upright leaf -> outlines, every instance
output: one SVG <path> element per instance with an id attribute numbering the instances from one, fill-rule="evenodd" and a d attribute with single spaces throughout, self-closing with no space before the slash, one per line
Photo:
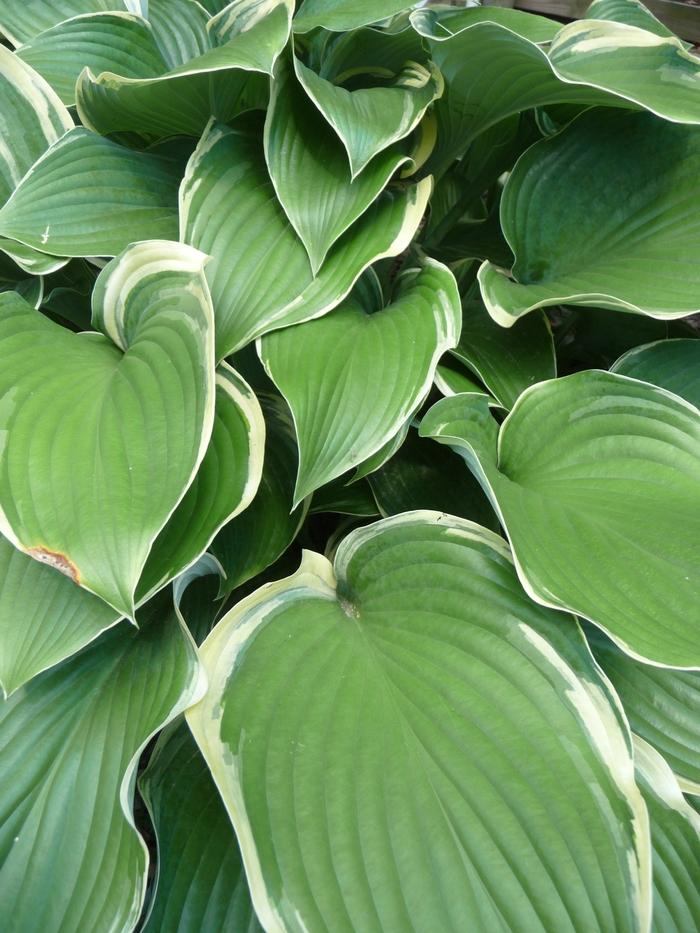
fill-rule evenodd
<path id="1" fill-rule="evenodd" d="M 57 668 L 40 675 L 0 706 L 0 745 L 4 766 L 13 775 L 0 789 L 0 913 L 12 929 L 36 933 L 81 933 L 85 930 L 134 929 L 145 897 L 149 858 L 147 847 L 134 828 L 133 792 L 138 756 L 150 737 L 200 696 L 204 688 L 193 643 L 174 614 L 168 593 L 162 595 L 139 615 L 139 630 L 123 623 L 105 634 L 93 645 Z"/>
<path id="2" fill-rule="evenodd" d="M 3 533 L 35 558 L 57 568 L 124 614 L 133 617 L 135 588 L 153 542 L 189 486 L 206 451 L 214 416 L 214 366 L 213 313 L 202 269 L 203 256 L 191 247 L 151 240 L 130 247 L 100 274 L 93 298 L 93 322 L 104 334 L 74 334 L 49 320 L 11 293 L 0 294 L 0 349 L 4 364 L 0 373 L 0 393 L 9 400 L 0 413 L 0 427 L 6 434 L 0 461 L 0 517 Z"/>
<path id="3" fill-rule="evenodd" d="M 439 401 L 424 418 L 420 432 L 457 448 L 489 496 L 510 539 L 520 577 L 529 594 L 541 604 L 568 609 L 600 626 L 628 654 L 666 666 L 693 668 L 700 666 L 700 652 L 693 622 L 700 595 L 700 512 L 697 508 L 700 494 L 700 412 L 682 399 L 656 387 L 607 372 L 589 371 L 538 384 L 523 393 L 499 431 L 483 397 L 457 396 Z"/>
<path id="4" fill-rule="evenodd" d="M 423 267 L 403 277 L 391 304 L 383 308 L 366 307 L 353 295 L 327 316 L 271 334 L 261 340 L 259 352 L 267 372 L 287 400 L 292 412 L 299 448 L 299 465 L 295 490 L 295 504 L 317 488 L 354 467 L 382 448 L 406 423 L 428 393 L 439 357 L 458 342 L 460 323 L 460 307 L 456 284 L 447 267 L 428 259 Z"/>
<path id="5" fill-rule="evenodd" d="M 265 928 L 301 931 L 513 929 L 517 930 L 644 930 L 650 910 L 647 816 L 634 782 L 629 735 L 613 694 L 595 666 L 573 619 L 534 605 L 521 590 L 502 539 L 476 525 L 437 513 L 410 513 L 354 531 L 339 547 L 334 564 L 308 551 L 299 572 L 244 599 L 219 623 L 200 650 L 211 688 L 186 717 L 211 769 L 239 837 L 256 910 Z"/>

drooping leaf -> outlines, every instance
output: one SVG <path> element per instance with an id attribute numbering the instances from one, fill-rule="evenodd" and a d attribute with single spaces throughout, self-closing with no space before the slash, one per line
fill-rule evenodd
<path id="1" fill-rule="evenodd" d="M 134 828 L 133 791 L 138 755 L 151 736 L 201 695 L 204 687 L 193 643 L 174 614 L 169 594 L 165 593 L 139 614 L 139 630 L 122 622 L 70 661 L 39 675 L 0 706 L 0 744 L 4 766 L 11 771 L 12 781 L 4 781 L 0 793 L 0 913 L 13 929 L 46 933 L 81 933 L 86 930 L 134 929 L 145 894 L 149 859 L 147 847 Z"/>
<path id="2" fill-rule="evenodd" d="M 257 493 L 250 506 L 241 514 L 222 528 L 212 543 L 210 550 L 219 561 L 225 574 L 220 586 L 221 595 L 227 594 L 265 570 L 284 553 L 297 535 L 306 514 L 308 502 L 293 509 L 294 484 L 297 468 L 297 451 L 292 421 L 287 407 L 279 397 L 260 393 L 259 398 L 263 408 L 266 425 L 265 449 L 262 474 Z"/>
<path id="3" fill-rule="evenodd" d="M 266 170 L 256 122 L 237 121 L 234 129 L 213 125 L 202 139 L 189 164 L 180 195 L 181 238 L 211 256 L 206 271 L 216 313 L 217 358 L 224 357 L 268 331 L 324 314 L 342 301 L 364 269 L 379 258 L 397 255 L 408 246 L 422 218 L 432 185 L 429 178 L 399 191 L 385 192 L 332 249 L 318 276 L 314 279 L 306 252 L 279 204 Z M 268 272 L 264 288 L 259 287 L 262 269 Z"/>
<path id="4" fill-rule="evenodd" d="M 420 431 L 458 449 L 490 497 L 511 542 L 520 577 L 530 596 L 542 604 L 568 609 L 600 626 L 627 653 L 668 667 L 700 667 L 700 651 L 693 621 L 700 596 L 700 511 L 696 508 L 700 491 L 700 412 L 682 399 L 656 387 L 610 373 L 589 371 L 536 385 L 522 394 L 500 430 L 482 397 L 456 396 L 438 401 L 423 420 Z"/>
<path id="5" fill-rule="evenodd" d="M 60 97 L 64 104 L 73 105 L 76 100 L 76 80 L 85 67 L 96 73 L 110 71 L 131 79 L 148 77 L 165 71 L 167 67 L 154 39 L 153 32 L 142 18 L 126 12 L 116 13 L 99 13 L 74 17 L 41 33 L 18 50 L 17 55 L 42 75 Z"/>
<path id="6" fill-rule="evenodd" d="M 650 114 L 592 110 L 583 114 L 559 134 L 535 144 L 520 159 L 506 184 L 501 203 L 501 223 L 516 258 L 511 276 L 487 262 L 478 272 L 483 297 L 491 316 L 505 327 L 535 308 L 561 303 L 617 309 L 669 319 L 685 316 L 700 308 L 697 292 L 700 251 L 700 194 L 694 180 L 700 167 L 700 128 L 680 126 L 660 120 Z"/>
<path id="7" fill-rule="evenodd" d="M 367 478 L 383 516 L 390 516 L 413 510 L 428 510 L 441 511 L 474 521 L 496 531 L 498 523 L 492 508 L 477 481 L 465 474 L 462 462 L 455 454 L 420 437 L 415 429 L 411 428 L 401 448 L 382 466 Z"/>
<path id="8" fill-rule="evenodd" d="M 388 929 L 636 930 L 646 928 L 650 907 L 646 815 L 633 780 L 630 742 L 618 705 L 595 666 L 573 619 L 534 605 L 521 590 L 502 539 L 471 523 L 437 513 L 409 513 L 353 532 L 339 547 L 333 564 L 309 551 L 295 576 L 267 586 L 238 604 L 217 626 L 200 650 L 210 685 L 206 698 L 187 712 L 188 722 L 213 774 L 238 833 L 256 910 L 265 928 L 300 931 Z"/>
<path id="9" fill-rule="evenodd" d="M 211 437 L 206 453 L 189 488 L 153 545 L 139 583 L 137 595 L 140 602 L 192 564 L 208 547 L 221 527 L 247 508 L 257 492 L 261 479 L 265 441 L 265 424 L 259 402 L 249 385 L 226 363 L 221 363 L 217 369 L 215 414 Z"/>
<path id="10" fill-rule="evenodd" d="M 4 0 L 0 5 L 0 30 L 16 47 L 29 42 L 42 32 L 69 18 L 84 14 L 109 11 L 139 11 L 132 8 L 134 4 L 128 0 L 29 0 L 23 3 L 18 3 L 13 0 Z"/>
<path id="11" fill-rule="evenodd" d="M 93 323 L 104 333 L 74 334 L 42 316 L 11 292 L 0 295 L 0 350 L 4 364 L 0 373 L 0 394 L 9 400 L 0 408 L 0 429 L 6 433 L 0 461 L 0 516 L 3 534 L 34 557 L 57 568 L 124 614 L 133 617 L 135 588 L 152 545 L 191 482 L 206 451 L 214 417 L 214 352 L 213 313 L 202 269 L 204 256 L 188 246 L 160 241 L 132 245 L 99 275 L 93 298 Z"/>
<path id="12" fill-rule="evenodd" d="M 281 57 L 275 69 L 270 104 L 265 121 L 265 156 L 275 192 L 290 222 L 306 248 L 313 272 L 317 273 L 332 245 L 367 209 L 376 199 L 399 168 L 409 160 L 404 147 L 396 145 L 379 152 L 356 178 L 352 178 L 347 153 L 336 132 L 319 118 L 318 110 L 296 78 L 294 68 L 290 62 Z"/>
<path id="13" fill-rule="evenodd" d="M 155 826 L 158 849 L 158 871 L 154 896 L 144 928 L 145 933 L 162 933 L 165 929 L 182 933 L 263 933 L 253 909 L 236 836 L 208 767 L 184 721 L 173 724 L 161 734 L 148 766 L 138 783 Z"/>
<path id="14" fill-rule="evenodd" d="M 637 347 L 627 352 L 612 365 L 612 371 L 659 386 L 682 397 L 700 409 L 700 340 L 684 338 L 658 341 Z"/>
<path id="15" fill-rule="evenodd" d="M 450 270 L 429 258 L 423 267 L 401 278 L 392 302 L 384 308 L 365 308 L 354 295 L 327 316 L 262 337 L 258 351 L 266 370 L 288 402 L 292 412 L 299 448 L 299 465 L 295 490 L 295 504 L 319 487 L 356 466 L 378 451 L 404 426 L 429 392 L 437 362 L 444 352 L 458 343 L 461 314 L 456 284 Z"/>
<path id="16" fill-rule="evenodd" d="M 102 134 L 130 131 L 160 138 L 182 133 L 199 137 L 212 116 L 225 122 L 252 104 L 258 104 L 266 94 L 267 75 L 271 74 L 275 61 L 288 42 L 293 0 L 236 0 L 206 23 L 209 48 L 204 53 L 164 73 L 141 79 L 134 79 L 107 72 L 95 76 L 88 67 L 82 72 L 77 85 L 77 107 L 83 124 Z M 162 36 L 161 45 L 168 41 Z"/>
<path id="17" fill-rule="evenodd" d="M 72 655 L 118 621 L 119 613 L 95 596 L 78 587 L 63 574 L 32 559 L 0 535 L 0 685 L 6 695 L 12 693 L 42 671 Z"/>
<path id="18" fill-rule="evenodd" d="M 588 632 L 588 640 L 596 658 L 613 685 L 621 701 L 632 730 L 660 752 L 673 770 L 684 791 L 688 793 L 700 793 L 700 674 L 694 671 L 671 670 L 638 662 L 621 651 L 597 629 Z"/>
<path id="19" fill-rule="evenodd" d="M 463 302 L 462 329 L 459 343 L 451 353 L 472 370 L 503 408 L 511 409 L 519 395 L 532 384 L 556 376 L 556 365 L 551 330 L 544 314 L 532 315 L 511 329 L 504 328 L 494 322 L 485 310 L 481 300 Z"/>
<path id="20" fill-rule="evenodd" d="M 668 765 L 658 753 L 639 737 L 634 736 L 634 748 L 636 775 L 649 815 L 652 849 L 653 883 L 653 908 L 652 929 L 657 933 L 683 933 L 694 928 L 700 915 L 700 890 L 697 883 L 697 866 L 700 862 L 700 816 L 686 801 Z"/>
<path id="21" fill-rule="evenodd" d="M 347 153 L 353 179 L 367 167 L 371 159 L 384 149 L 407 136 L 416 126 L 433 100 L 441 95 L 443 88 L 442 78 L 434 66 L 426 67 L 415 62 L 404 63 L 401 71 L 391 83 L 352 90 L 347 89 L 318 74 L 295 58 L 294 65 L 297 79 L 340 139 Z"/>
<path id="22" fill-rule="evenodd" d="M 355 29 L 393 16 L 416 5 L 417 0 L 306 0 L 294 19 L 293 24 L 295 33 L 304 33 L 320 27 L 327 30 L 341 32 Z"/>
<path id="23" fill-rule="evenodd" d="M 12 238 L 42 252 L 69 257 L 88 256 L 115 256 L 130 243 L 146 239 L 177 239 L 177 188 L 179 180 L 174 164 L 150 153 L 133 151 L 82 128 L 75 128 L 60 138 L 38 161 L 23 179 L 0 212 L 0 235 Z"/>

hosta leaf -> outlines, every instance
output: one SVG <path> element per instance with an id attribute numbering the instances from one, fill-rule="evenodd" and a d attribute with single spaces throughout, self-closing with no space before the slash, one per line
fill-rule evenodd
<path id="1" fill-rule="evenodd" d="M 516 258 L 511 276 L 487 262 L 478 272 L 482 293 L 491 316 L 506 327 L 533 308 L 562 303 L 618 309 L 669 319 L 685 316 L 700 308 L 698 296 L 700 248 L 700 192 L 694 180 L 700 168 L 700 128 L 665 123 L 648 114 L 593 110 L 585 113 L 557 135 L 534 145 L 520 158 L 506 185 L 501 203 L 501 223 Z"/>
<path id="2" fill-rule="evenodd" d="M 151 240 L 131 247 L 100 274 L 93 297 L 93 323 L 106 334 L 74 334 L 49 320 L 10 292 L 0 296 L 0 352 L 4 363 L 0 375 L 0 396 L 6 397 L 0 416 L 5 438 L 0 465 L 0 519 L 4 535 L 33 556 L 61 570 L 123 614 L 134 616 L 134 591 L 151 546 L 191 482 L 208 445 L 214 414 L 214 365 L 213 314 L 202 268 L 204 256 L 187 246 Z"/>
<path id="3" fill-rule="evenodd" d="M 0 45 L 0 136 L 6 142 L 0 149 L 0 204 L 5 203 L 29 169 L 44 152 L 74 125 L 72 118 L 55 93 L 42 77 L 15 55 Z"/>
<path id="4" fill-rule="evenodd" d="M 610 680 L 621 700 L 632 730 L 656 748 L 670 765 L 684 790 L 690 793 L 700 793 L 700 673 L 693 671 L 671 670 L 638 662 L 622 652 L 599 631 L 589 633 L 589 642 L 596 658 Z"/>
<path id="5" fill-rule="evenodd" d="M 400 449 L 404 442 L 407 435 L 413 419 L 413 412 L 410 417 L 406 419 L 397 432 L 374 453 L 362 462 L 356 469 L 353 475 L 353 482 L 363 479 L 382 466 Z"/>
<path id="6" fill-rule="evenodd" d="M 12 693 L 37 674 L 70 656 L 118 621 L 119 614 L 100 599 L 78 587 L 63 574 L 32 559 L 0 536 L 0 685 L 6 694 Z"/>
<path id="7" fill-rule="evenodd" d="M 409 160 L 402 147 L 392 146 L 375 156 L 360 175 L 352 179 L 344 146 L 332 128 L 320 120 L 318 110 L 297 81 L 291 63 L 281 58 L 276 66 L 270 102 L 265 124 L 265 156 L 276 194 L 290 222 L 306 248 L 314 274 L 318 271 L 332 245 L 370 205 L 386 186 L 399 167 Z"/>
<path id="8" fill-rule="evenodd" d="M 180 195 L 181 238 L 211 256 L 206 272 L 216 312 L 217 358 L 226 356 L 267 331 L 318 316 L 335 307 L 346 296 L 364 269 L 379 258 L 397 255 L 409 245 L 424 212 L 432 185 L 429 178 L 403 189 L 384 193 L 331 251 L 317 278 L 313 276 L 306 251 L 280 207 L 266 169 L 256 123 L 237 121 L 234 129 L 213 125 L 203 137 L 189 164 Z M 260 269 L 268 270 L 264 288 L 260 287 Z"/>
<path id="9" fill-rule="evenodd" d="M 641 28 L 660 36 L 673 36 L 673 32 L 662 23 L 638 0 L 594 0 L 587 9 L 585 15 L 586 20 L 610 20 Z"/>
<path id="10" fill-rule="evenodd" d="M 206 553 L 199 558 L 197 562 L 177 577 L 173 582 L 173 593 L 175 603 L 182 620 L 198 646 L 211 630 L 221 607 L 221 601 L 218 597 L 219 582 L 222 576 L 222 567 L 212 554 Z"/>
<path id="11" fill-rule="evenodd" d="M 436 370 L 434 381 L 435 385 L 443 395 L 450 396 L 461 393 L 482 395 L 486 397 L 491 404 L 496 404 L 486 390 L 466 374 L 461 368 L 441 363 Z"/>
<path id="12" fill-rule="evenodd" d="M 144 933 L 162 933 L 165 929 L 182 933 L 263 933 L 253 909 L 237 840 L 215 783 L 186 723 L 180 722 L 172 725 L 162 733 L 139 784 L 155 826 L 158 846 L 158 872 L 154 896 Z"/>
<path id="13" fill-rule="evenodd" d="M 42 75 L 59 95 L 64 104 L 73 105 L 76 99 L 75 84 L 84 66 L 96 72 L 112 71 L 130 78 L 148 77 L 166 70 L 166 65 L 147 22 L 132 14 L 121 12 L 78 16 L 61 23 L 42 33 L 21 48 L 16 54 Z"/>
<path id="14" fill-rule="evenodd" d="M 265 425 L 261 408 L 255 395 L 246 382 L 227 363 L 221 363 L 217 369 L 215 415 L 211 438 L 204 458 L 190 487 L 154 543 L 142 575 L 137 592 L 140 601 L 180 573 L 204 552 L 222 526 L 248 507 L 256 494 L 262 474 L 265 437 Z"/>
<path id="15" fill-rule="evenodd" d="M 452 353 L 477 375 L 501 406 L 508 409 L 512 408 L 518 396 L 533 383 L 555 377 L 557 371 L 551 330 L 544 314 L 532 315 L 511 329 L 503 328 L 492 320 L 480 301 L 468 301 L 463 304 L 462 329 L 459 343 Z"/>
<path id="16" fill-rule="evenodd" d="M 649 814 L 652 849 L 653 881 L 653 912 L 652 929 L 657 933 L 683 933 L 694 928 L 700 915 L 700 890 L 697 883 L 697 867 L 700 862 L 700 816 L 685 800 L 676 780 L 664 759 L 644 741 L 634 736 L 634 749 L 637 780 Z"/>
<path id="17" fill-rule="evenodd" d="M 196 0 L 148 0 L 148 19 L 153 27 L 154 39 L 169 69 L 175 69 L 200 56 L 209 50 L 211 42 L 207 26 L 210 18 L 205 8 Z"/>
<path id="18" fill-rule="evenodd" d="M 383 465 L 367 478 L 382 515 L 387 516 L 418 509 L 441 511 L 478 522 L 497 531 L 497 523 L 494 512 L 477 481 L 465 476 L 462 461 L 450 450 L 429 443 L 428 439 L 420 437 L 415 429 L 411 428 L 401 448 Z"/>
<path id="19" fill-rule="evenodd" d="M 295 17 L 293 24 L 295 33 L 303 33 L 319 27 L 327 30 L 343 32 L 385 19 L 416 5 L 417 0 L 306 0 Z"/>
<path id="20" fill-rule="evenodd" d="M 294 484 L 297 468 L 297 451 L 293 426 L 287 407 L 279 397 L 260 394 L 266 424 L 265 448 L 262 475 L 256 495 L 249 507 L 221 530 L 214 540 L 210 549 L 220 563 L 225 575 L 220 587 L 221 595 L 227 594 L 263 571 L 284 553 L 297 535 L 306 514 L 308 503 L 293 509 Z"/>
<path id="21" fill-rule="evenodd" d="M 292 0 L 236 0 L 209 21 L 206 26 L 209 46 L 204 53 L 163 74 L 157 74 L 150 78 L 134 79 L 107 72 L 95 76 L 88 67 L 82 73 L 77 84 L 77 106 L 83 124 L 102 134 L 131 130 L 145 135 L 164 137 L 179 133 L 200 136 L 211 116 L 226 121 L 261 98 L 260 84 L 266 94 L 266 75 L 271 74 L 275 61 L 287 43 L 291 24 Z"/>
<path id="22" fill-rule="evenodd" d="M 18 3 L 13 0 L 3 0 L 0 4 L 0 31 L 16 46 L 29 42 L 42 32 L 63 21 L 78 15 L 106 11 L 127 11 L 138 12 L 128 0 L 29 0 L 23 3 Z"/>
<path id="23" fill-rule="evenodd" d="M 316 490 L 313 496 L 310 510 L 311 514 L 329 512 L 360 517 L 380 516 L 379 510 L 368 481 L 364 479 L 348 484 L 344 477 Z"/>
<path id="24" fill-rule="evenodd" d="M 0 798 L 0 910 L 8 929 L 46 933 L 81 933 L 86 930 L 134 929 L 145 893 L 149 859 L 146 845 L 134 829 L 133 790 L 138 755 L 151 736 L 204 692 L 194 646 L 173 612 L 169 594 L 163 594 L 139 615 L 140 629 L 121 623 L 73 659 L 37 677 L 0 706 L 0 744 L 4 766 L 11 770 L 12 780 L 3 782 Z"/>
<path id="25" fill-rule="evenodd" d="M 35 276 L 47 275 L 59 270 L 69 261 L 65 258 L 48 255 L 16 241 L 0 238 L 0 251 L 14 261 L 24 271 Z"/>
<path id="26" fill-rule="evenodd" d="M 0 235 L 7 236 L 42 252 L 66 256 L 114 256 L 133 241 L 177 237 L 177 171 L 173 163 L 149 153 L 133 151 L 82 128 L 75 128 L 59 139 L 26 175 L 0 213 Z"/>
<path id="27" fill-rule="evenodd" d="M 647 384 L 605 372 L 589 371 L 535 385 L 521 395 L 499 432 L 483 397 L 457 396 L 439 401 L 424 418 L 420 432 L 457 447 L 486 490 L 510 539 L 521 579 L 529 594 L 540 603 L 571 610 L 601 626 L 621 648 L 632 655 L 671 667 L 700 667 L 700 652 L 694 622 L 700 597 L 700 512 L 696 506 L 700 495 L 700 412 L 678 397 Z"/>
<path id="28" fill-rule="evenodd" d="M 294 64 L 297 78 L 322 115 L 336 132 L 346 150 L 353 178 L 357 176 L 379 152 L 408 135 L 416 126 L 433 100 L 441 95 L 443 88 L 442 78 L 434 66 L 425 67 L 415 62 L 407 62 L 400 73 L 386 86 L 367 87 L 351 91 L 333 83 L 295 59 Z"/>
<path id="29" fill-rule="evenodd" d="M 651 383 L 679 395 L 700 409 L 700 340 L 683 338 L 678 338 L 653 342 L 633 349 L 627 352 L 613 364 L 612 371 Z"/>
<path id="30" fill-rule="evenodd" d="M 410 513 L 355 531 L 339 545 L 334 564 L 309 551 L 295 576 L 263 588 L 241 602 L 218 624 L 200 651 L 211 684 L 206 698 L 187 712 L 188 721 L 210 767 L 238 833 L 256 910 L 265 928 L 295 931 L 414 930 L 638 930 L 647 927 L 649 910 L 648 841 L 644 809 L 634 784 L 629 737 L 616 701 L 598 671 L 573 620 L 531 603 L 520 587 L 502 539 L 472 523 L 438 513 Z"/>
<path id="31" fill-rule="evenodd" d="M 292 412 L 299 448 L 299 465 L 295 490 L 295 504 L 319 487 L 356 466 L 376 452 L 399 431 L 427 395 L 439 357 L 458 342 L 461 314 L 456 284 L 449 269 L 431 259 L 402 279 L 390 305 L 380 309 L 364 307 L 354 295 L 327 316 L 262 337 L 259 352 L 266 370 L 288 402 Z"/>

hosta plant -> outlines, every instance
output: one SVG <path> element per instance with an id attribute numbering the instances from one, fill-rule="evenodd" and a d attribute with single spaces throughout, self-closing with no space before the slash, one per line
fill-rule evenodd
<path id="1" fill-rule="evenodd" d="M 692 933 L 700 924 L 700 343 L 700 59 L 636 0 L 595 0 L 581 21 L 568 24 L 506 8 L 377 0 L 0 0 L 0 565 L 0 927 L 7 933 L 253 933 L 496 933 Z"/>

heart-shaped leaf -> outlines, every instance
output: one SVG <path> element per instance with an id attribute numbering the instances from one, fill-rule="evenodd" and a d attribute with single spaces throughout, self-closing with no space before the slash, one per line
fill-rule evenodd
<path id="1" fill-rule="evenodd" d="M 574 620 L 533 604 L 522 591 L 502 539 L 478 526 L 441 513 L 408 513 L 353 532 L 339 547 L 334 564 L 308 551 L 299 572 L 244 599 L 220 622 L 199 650 L 211 684 L 205 698 L 185 714 L 237 830 L 256 911 L 266 929 L 305 930 L 527 930 L 582 929 L 632 931 L 647 928 L 650 909 L 649 845 L 645 811 L 634 782 L 629 734 L 613 693 L 595 665 Z"/>
<path id="2" fill-rule="evenodd" d="M 75 128 L 60 138 L 31 168 L 0 212 L 0 234 L 43 252 L 65 256 L 115 256 L 130 243 L 144 239 L 177 238 L 177 187 L 179 181 L 176 164 L 150 153 L 133 151 L 82 128 Z"/>
<path id="3" fill-rule="evenodd" d="M 318 111 L 297 80 L 291 63 L 282 57 L 277 63 L 265 125 L 265 156 L 276 194 L 290 222 L 305 246 L 314 274 L 319 270 L 331 246 L 367 209 L 378 196 L 398 169 L 409 160 L 404 147 L 393 146 L 377 154 L 357 177 L 352 178 L 345 149 L 334 130 L 319 119 Z"/>
<path id="4" fill-rule="evenodd" d="M 0 793 L 0 912 L 18 930 L 40 930 L 44 933 L 79 933 L 86 930 L 135 929 L 145 895 L 149 860 L 147 846 L 134 828 L 133 799 L 137 758 L 150 737 L 200 696 L 204 689 L 194 644 L 173 611 L 170 593 L 163 593 L 139 615 L 140 630 L 124 623 L 101 636 L 95 644 L 60 666 L 35 678 L 0 706 L 0 746 L 4 765 L 13 778 L 2 782 Z"/>
<path id="5" fill-rule="evenodd" d="M 500 430 L 489 413 L 485 398 L 458 395 L 438 402 L 424 418 L 420 431 L 458 449 L 488 494 L 511 541 L 520 577 L 529 594 L 541 604 L 564 608 L 593 621 L 629 654 L 666 666 L 688 668 L 700 667 L 700 653 L 694 621 L 700 596 L 700 509 L 700 412 L 678 397 L 645 383 L 605 372 L 588 371 L 538 384 L 522 394 Z"/>
<path id="6" fill-rule="evenodd" d="M 134 617 L 134 591 L 153 542 L 189 486 L 206 451 L 215 413 L 213 313 L 203 271 L 203 255 L 192 248 L 174 243 L 151 241 L 130 247 L 99 275 L 93 297 L 93 322 L 104 334 L 74 334 L 45 318 L 12 293 L 0 294 L 0 352 L 4 361 L 0 376 L 0 394 L 7 400 L 0 409 L 0 429 L 6 433 L 0 461 L 0 515 L 3 533 L 26 552 L 66 573 L 123 614 Z"/>
<path id="7" fill-rule="evenodd" d="M 317 277 L 313 276 L 306 251 L 277 201 L 265 164 L 256 123 L 245 119 L 236 121 L 234 129 L 213 125 L 205 134 L 190 161 L 180 192 L 181 238 L 212 257 L 206 269 L 216 314 L 217 358 L 225 357 L 265 332 L 322 315 L 341 302 L 365 268 L 382 257 L 394 256 L 406 249 L 419 225 L 432 187 L 428 178 L 416 185 L 383 194 L 333 248 Z M 260 287 L 260 269 L 269 270 L 264 289 Z"/>
<path id="8" fill-rule="evenodd" d="M 664 759 L 644 741 L 635 735 L 634 746 L 636 777 L 649 814 L 652 847 L 653 885 L 653 907 L 652 930 L 679 933 L 694 928 L 700 915 L 700 890 L 697 883 L 697 866 L 700 862 L 700 816 L 686 801 L 674 776 Z"/>
<path id="9" fill-rule="evenodd" d="M 638 662 L 621 651 L 599 631 L 591 628 L 587 638 L 597 660 L 612 683 L 621 700 L 632 730 L 660 752 L 673 770 L 684 791 L 688 793 L 700 794 L 700 672 L 671 670 Z"/>
<path id="10" fill-rule="evenodd" d="M 461 312 L 457 287 L 450 270 L 429 258 L 421 269 L 403 276 L 391 303 L 383 308 L 366 307 L 353 295 L 329 315 L 262 337 L 258 351 L 266 370 L 288 402 L 293 415 L 299 448 L 299 465 L 295 490 L 295 503 L 334 478 L 355 467 L 382 448 L 404 426 L 429 392 L 437 362 L 445 351 L 455 346 L 459 337 Z"/>
<path id="11" fill-rule="evenodd" d="M 482 294 L 491 316 L 506 327 L 532 309 L 562 303 L 618 309 L 669 319 L 685 316 L 700 308 L 700 192 L 695 182 L 700 166 L 700 127 L 687 127 L 665 122 L 647 113 L 617 113 L 611 110 L 591 110 L 583 114 L 558 134 L 534 145 L 520 158 L 505 187 L 501 203 L 501 225 L 516 258 L 511 276 L 486 261 L 478 273 Z"/>
<path id="12" fill-rule="evenodd" d="M 678 395 L 700 409 L 700 340 L 683 338 L 657 341 L 629 350 L 612 365 L 612 371 L 654 384 Z"/>
<path id="13" fill-rule="evenodd" d="M 72 655 L 118 621 L 120 614 L 100 599 L 77 586 L 63 574 L 32 559 L 0 535 L 0 685 L 7 696 L 41 672 Z"/>

